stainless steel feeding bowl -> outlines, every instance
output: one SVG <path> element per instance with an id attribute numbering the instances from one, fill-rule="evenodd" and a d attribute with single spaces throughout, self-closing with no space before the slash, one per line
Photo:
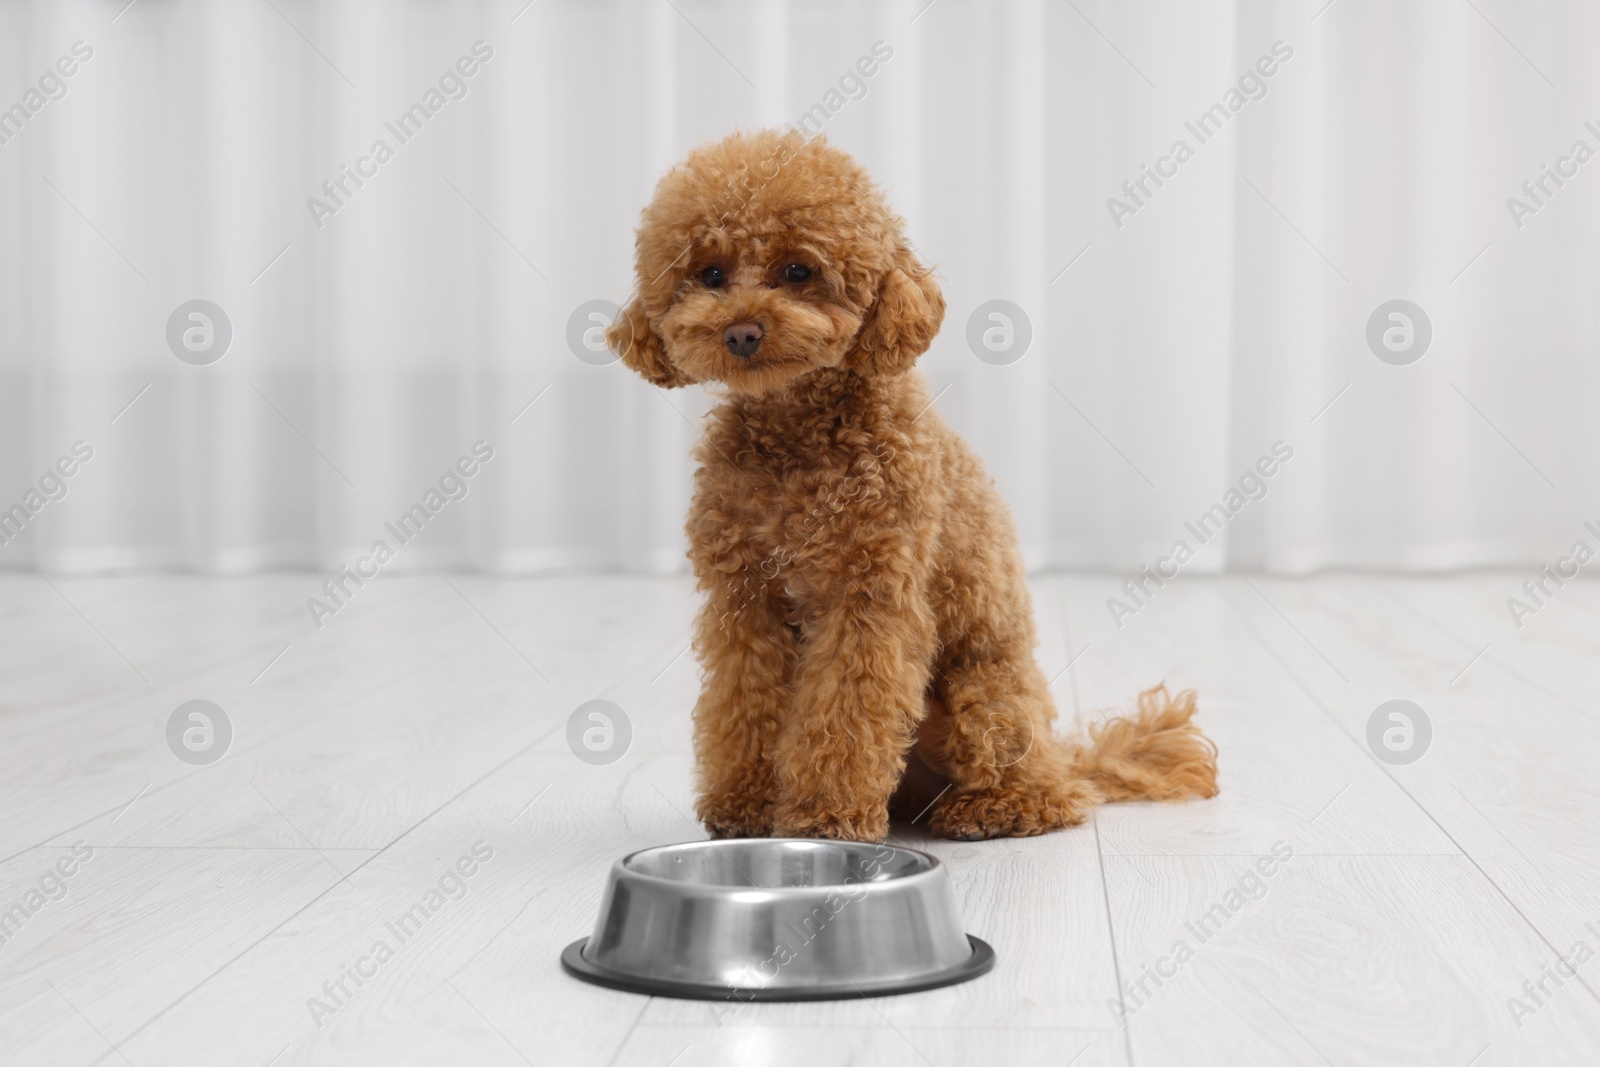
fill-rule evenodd
<path id="1" fill-rule="evenodd" d="M 626 856 L 613 865 L 593 935 L 569 945 L 562 955 L 563 968 L 578 978 L 613 988 L 672 997 L 750 1001 L 816 1000 L 910 992 L 958 983 L 986 973 L 995 963 L 992 948 L 964 932 L 948 874 L 935 858 L 920 851 L 884 845 L 799 839 L 748 839 L 698 842 L 649 849 Z"/>

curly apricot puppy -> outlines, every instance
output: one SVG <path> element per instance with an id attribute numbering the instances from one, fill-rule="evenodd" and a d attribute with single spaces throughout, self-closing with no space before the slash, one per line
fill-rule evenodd
<path id="1" fill-rule="evenodd" d="M 700 817 L 713 836 L 809 836 L 878 841 L 888 832 L 891 799 L 906 778 L 896 811 L 907 810 L 914 778 L 950 784 L 932 805 L 933 832 L 964 839 L 1033 834 L 1079 823 L 1099 801 L 1215 794 L 1215 749 L 1191 722 L 1194 694 L 1146 691 L 1134 718 L 1103 723 L 1086 742 L 1063 742 L 1050 733 L 1056 710 L 1034 656 L 1031 607 L 1010 515 L 972 453 L 942 421 L 912 363 L 929 347 L 944 317 L 942 293 L 908 246 L 901 223 L 859 165 L 820 139 L 769 132 L 737 135 L 698 150 L 661 180 L 636 236 L 637 294 L 606 335 L 627 366 L 661 388 L 715 382 L 724 398 L 708 420 L 688 523 L 693 567 L 706 598 L 694 640 L 707 677 L 694 713 Z"/>

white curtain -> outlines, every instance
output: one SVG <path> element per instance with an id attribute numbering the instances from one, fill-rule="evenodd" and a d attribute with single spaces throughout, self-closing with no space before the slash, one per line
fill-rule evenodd
<path id="1" fill-rule="evenodd" d="M 1187 541 L 1195 569 L 1433 568 L 1553 560 L 1598 517 L 1594 253 L 1600 161 L 1576 160 L 1575 141 L 1600 151 L 1595 5 L 1474 0 L 1247 3 L 973 2 L 349 2 L 345 0 L 13 0 L 0 8 L 0 337 L 0 565 L 65 571 L 167 566 L 224 571 L 293 564 L 335 569 L 386 541 L 396 567 L 452 565 L 515 573 L 568 566 L 680 570 L 694 423 L 713 400 L 699 390 L 661 393 L 568 344 L 569 320 L 585 302 L 626 298 L 634 225 L 657 176 L 693 146 L 739 127 L 787 125 L 821 104 L 826 135 L 874 171 L 943 281 L 950 313 L 922 367 L 945 417 L 976 446 L 1013 508 L 1033 566 L 1139 568 Z M 1368 318 L 1393 299 L 1422 308 L 1432 337 L 1420 361 L 1385 363 L 1368 344 Z M 221 307 L 233 336 L 216 362 L 185 363 L 168 343 L 168 320 L 194 299 Z M 1020 307 L 1032 336 L 1021 359 L 985 362 L 968 343 L 969 321 L 991 299 Z M 388 527 L 420 503 L 429 521 L 402 542 Z M 428 118 L 406 139 L 389 129 L 418 102 Z"/>

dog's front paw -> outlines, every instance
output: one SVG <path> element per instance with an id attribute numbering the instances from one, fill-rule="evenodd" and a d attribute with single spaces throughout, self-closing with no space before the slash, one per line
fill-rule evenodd
<path id="1" fill-rule="evenodd" d="M 780 807 L 774 819 L 773 834 L 779 837 L 802 837 L 871 842 L 881 841 L 887 836 L 889 825 L 887 806 L 881 805 L 872 810 L 819 810 L 806 805 L 788 805 Z"/>
<path id="2" fill-rule="evenodd" d="M 697 802 L 697 814 L 709 834 L 714 838 L 764 837 L 772 833 L 773 818 L 770 801 L 764 797 L 744 792 L 727 791 L 705 794 Z"/>

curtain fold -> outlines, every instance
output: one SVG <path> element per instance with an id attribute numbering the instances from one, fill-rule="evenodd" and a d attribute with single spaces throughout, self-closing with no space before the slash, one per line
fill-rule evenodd
<path id="1" fill-rule="evenodd" d="M 0 345 L 0 566 L 75 571 L 161 567 L 226 572 L 293 565 L 337 570 L 385 541 L 396 569 L 453 565 L 514 574 L 575 567 L 678 572 L 697 421 L 716 399 L 704 389 L 659 392 L 582 344 L 586 305 L 627 299 L 634 224 L 659 175 L 695 145 L 735 129 L 807 122 L 872 170 L 945 287 L 947 321 L 921 367 L 942 414 L 976 447 L 1013 509 L 1030 566 L 1139 570 L 1186 548 L 1183 570 L 1442 569 L 1549 562 L 1598 519 L 1594 254 L 1600 161 L 1600 109 L 1586 43 L 1599 39 L 1600 13 L 1586 5 L 1304 3 L 785 2 L 517 0 L 449 3 L 15 0 L 0 8 Z M 1397 299 L 1423 310 L 1431 340 L 1411 363 L 1369 342 L 1369 320 Z M 182 348 L 194 300 L 221 309 L 230 339 L 222 356 Z M 420 503 L 428 521 L 402 541 L 390 528 Z"/>

